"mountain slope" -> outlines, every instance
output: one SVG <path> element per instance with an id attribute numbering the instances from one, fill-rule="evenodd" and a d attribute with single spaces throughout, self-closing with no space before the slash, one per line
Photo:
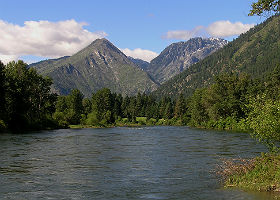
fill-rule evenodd
<path id="1" fill-rule="evenodd" d="M 191 65 L 203 59 L 220 48 L 227 44 L 226 40 L 215 38 L 193 38 L 185 42 L 174 43 L 165 48 L 160 54 L 160 55 L 153 59 L 150 64 L 145 70 L 150 73 L 153 78 L 160 83 L 164 83 L 171 78 L 186 69 Z"/>
<path id="2" fill-rule="evenodd" d="M 150 92 L 154 90 L 158 87 L 150 78 L 148 74 L 138 67 L 125 56 L 122 52 L 106 39 L 97 39 L 87 47 L 70 57 L 65 57 L 43 61 L 38 63 L 32 64 L 29 66 L 34 68 L 41 74 L 49 76 L 53 79 L 53 90 L 59 94 L 63 95 L 68 94 L 73 89 L 77 88 L 86 96 L 90 96 L 94 92 L 102 88 L 106 87 L 110 89 L 114 92 L 120 93 L 124 95 L 134 95 L 140 92 Z"/>
<path id="3" fill-rule="evenodd" d="M 261 77 L 266 73 L 272 71 L 275 66 L 280 64 L 280 16 L 279 15 L 270 18 L 261 24 L 256 26 L 248 31 L 247 33 L 241 35 L 235 40 L 198 63 L 193 65 L 161 86 L 154 94 L 160 96 L 167 95 L 173 97 L 181 93 L 185 94 L 187 96 L 191 95 L 193 91 L 197 88 L 208 86 L 213 81 L 213 77 L 221 73 L 228 72 L 236 72 L 238 73 L 245 72 L 252 75 L 252 77 Z"/>
<path id="4" fill-rule="evenodd" d="M 144 70 L 146 70 L 148 67 L 149 66 L 149 62 L 139 59 L 128 56 L 129 59 L 136 65 L 140 68 Z"/>

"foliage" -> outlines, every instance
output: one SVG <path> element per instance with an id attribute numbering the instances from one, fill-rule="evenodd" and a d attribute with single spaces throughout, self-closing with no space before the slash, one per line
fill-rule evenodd
<path id="1" fill-rule="evenodd" d="M 3 120 L 5 116 L 4 114 L 5 112 L 5 104 L 6 106 L 5 97 L 6 89 L 5 85 L 6 81 L 5 78 L 6 80 L 5 73 L 5 68 L 4 64 L 0 61 L 0 120 Z"/>
<path id="2" fill-rule="evenodd" d="M 251 160 L 236 163 L 236 162 L 227 161 L 226 165 L 222 172 L 223 172 L 226 177 L 226 182 L 225 187 L 239 187 L 245 189 L 263 191 L 280 191 L 280 164 L 279 166 L 280 158 L 280 154 L 262 154 L 262 156 L 255 158 Z"/>
<path id="3" fill-rule="evenodd" d="M 57 101 L 56 104 L 56 110 L 54 114 L 53 113 L 53 118 L 57 121 L 59 125 L 63 127 L 67 127 L 70 124 L 80 124 L 81 116 L 82 118 L 82 113 L 84 112 L 83 103 L 83 95 L 79 90 L 75 89 L 76 90 L 72 90 L 70 95 L 66 96 L 59 96 Z"/>
<path id="4" fill-rule="evenodd" d="M 9 63 L 4 67 L 0 62 L 1 100 L 1 105 L 0 107 L 1 111 L 0 118 L 8 129 L 13 130 L 38 129 L 56 127 L 55 123 L 52 118 L 52 114 L 55 109 L 55 105 L 56 95 L 50 92 L 50 88 L 52 81 L 48 77 L 44 77 L 40 75 L 33 69 L 28 68 L 26 64 L 22 61 L 14 62 L 14 61 Z"/>
<path id="5" fill-rule="evenodd" d="M 280 15 L 272 16 L 264 22 L 252 28 L 246 33 L 242 34 L 236 39 L 229 43 L 225 46 L 199 62 L 190 66 L 189 68 L 168 81 L 161 85 L 153 94 L 160 98 L 169 96 L 175 100 L 181 93 L 186 97 L 190 97 L 197 88 L 202 88 L 207 87 L 215 81 L 214 77 L 222 73 L 231 73 L 233 72 L 238 74 L 245 73 L 249 74 L 251 77 L 263 79 L 265 74 L 272 72 L 275 66 L 279 64 L 280 56 L 280 50 L 279 46 L 280 42 L 280 31 L 279 27 L 280 19 Z"/>
<path id="6" fill-rule="evenodd" d="M 255 15 L 259 15 L 259 16 L 264 14 L 265 13 L 279 13 L 280 11 L 280 1 L 278 0 L 258 0 L 258 1 L 252 4 L 252 9 L 250 11 L 249 15 L 251 16 Z"/>
<path id="7" fill-rule="evenodd" d="M 262 83 L 262 85 L 258 79 L 253 80 L 248 75 L 244 74 L 237 75 L 236 73 L 222 74 L 215 78 L 215 82 L 207 88 L 201 89 L 197 89 L 188 101 L 187 109 L 184 115 L 188 117 L 183 123 L 193 126 L 213 129 L 228 130 L 251 132 L 256 139 L 266 145 L 270 151 L 274 151 L 278 150 L 277 142 L 280 142 L 280 97 L 279 93 L 280 85 L 280 72 L 278 64 L 274 69 L 272 73 L 269 73 Z"/>
<path id="8" fill-rule="evenodd" d="M 262 142 L 267 145 L 271 152 L 272 151 L 278 150 L 277 149 L 276 143 L 280 141 L 280 99 L 276 101 L 272 100 L 273 99 L 268 99 L 264 96 L 260 97 L 256 98 L 258 99 L 252 99 L 249 105 L 251 110 L 250 115 L 249 113 L 248 121 L 250 125 L 250 128 L 254 130 L 252 134 L 255 137 L 261 142 Z"/>

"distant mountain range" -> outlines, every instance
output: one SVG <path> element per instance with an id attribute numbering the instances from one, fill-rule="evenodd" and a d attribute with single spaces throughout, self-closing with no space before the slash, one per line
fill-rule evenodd
<path id="1" fill-rule="evenodd" d="M 229 73 L 233 72 L 240 73 L 244 72 L 250 74 L 254 78 L 261 78 L 274 69 L 276 65 L 280 65 L 280 15 L 276 15 L 268 19 L 264 22 L 252 28 L 247 32 L 241 35 L 236 39 L 229 43 L 219 50 L 197 63 L 190 66 L 188 69 L 177 75 L 160 86 L 154 94 L 158 96 L 166 96 L 175 97 L 181 93 L 189 97 L 195 89 L 198 88 L 205 87 L 212 83 L 215 76 L 221 73 L 229 72 Z"/>
<path id="2" fill-rule="evenodd" d="M 67 56 L 60 58 L 47 60 L 29 65 L 35 68 L 41 74 L 49 76 L 53 79 L 54 84 L 52 89 L 59 94 L 69 94 L 71 90 L 77 88 L 86 96 L 91 96 L 92 92 L 95 92 L 100 89 L 106 87 L 117 93 L 130 96 L 139 93 L 152 93 L 158 96 L 168 96 L 175 97 L 181 93 L 189 97 L 196 88 L 208 86 L 216 75 L 226 72 L 245 72 L 255 77 L 262 77 L 266 72 L 270 72 L 276 65 L 280 63 L 280 17 L 277 15 L 256 26 L 232 42 L 227 42 L 226 40 L 214 38 L 193 38 L 185 42 L 174 43 L 165 48 L 160 54 L 149 63 L 145 61 L 126 56 L 116 47 L 112 43 L 105 39 L 98 39 L 93 42 L 87 47 L 72 56 Z"/>
<path id="3" fill-rule="evenodd" d="M 95 92 L 100 89 L 106 87 L 117 93 L 124 95 L 134 95 L 138 93 L 149 93 L 155 90 L 158 86 L 145 71 L 133 62 L 109 41 L 105 39 L 97 39 L 88 46 L 72 56 L 64 57 L 57 59 L 51 59 L 32 64 L 29 66 L 36 69 L 41 74 L 46 75 L 52 78 L 54 83 L 52 89 L 57 93 L 63 95 L 69 94 L 71 90 L 77 88 L 86 96 L 91 96 L 92 92 Z"/>
<path id="4" fill-rule="evenodd" d="M 149 66 L 150 63 L 146 61 L 139 59 L 128 56 L 129 59 L 137 66 L 142 69 L 146 71 Z"/>
<path id="5" fill-rule="evenodd" d="M 125 55 L 116 47 L 112 43 L 105 39 L 98 39 L 82 50 L 72 56 L 67 56 L 56 59 L 50 59 L 29 65 L 36 69 L 40 74 L 48 76 L 52 78 L 54 83 L 52 87 L 53 91 L 59 94 L 64 95 L 69 94 L 71 90 L 77 88 L 86 96 L 91 96 L 92 92 L 95 92 L 100 89 L 106 87 L 117 93 L 124 95 L 134 95 L 138 93 L 149 93 L 156 90 L 161 83 L 169 79 L 183 70 L 193 63 L 197 62 L 213 52 L 227 43 L 224 39 L 209 39 L 195 38 L 185 42 L 175 43 L 169 46 L 157 57 L 149 63 L 140 59 L 136 59 Z"/>
<path id="6" fill-rule="evenodd" d="M 190 66 L 195 63 L 203 59 L 217 50 L 221 48 L 228 43 L 227 41 L 222 39 L 216 38 L 204 38 L 196 37 L 198 38 L 193 38 L 185 42 L 174 43 L 165 48 L 160 54 L 160 55 L 153 59 L 150 64 L 145 70 L 158 82 L 161 84 L 165 82 L 171 78 L 185 70 Z"/>

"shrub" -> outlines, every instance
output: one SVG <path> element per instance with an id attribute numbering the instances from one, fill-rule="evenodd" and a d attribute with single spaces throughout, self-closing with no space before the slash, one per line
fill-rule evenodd
<path id="1" fill-rule="evenodd" d="M 4 121 L 2 120 L 0 120 L 0 132 L 2 132 L 6 130 L 7 128 L 7 127 Z"/>

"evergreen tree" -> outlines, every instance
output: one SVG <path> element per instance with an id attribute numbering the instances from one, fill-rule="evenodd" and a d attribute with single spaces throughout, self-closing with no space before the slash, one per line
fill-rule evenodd
<path id="1" fill-rule="evenodd" d="M 180 118 L 180 120 L 186 111 L 186 104 L 184 96 L 181 93 L 179 97 L 177 100 L 175 105 L 175 109 L 174 114 L 176 118 Z"/>
<path id="2" fill-rule="evenodd" d="M 83 108 L 84 110 L 84 114 L 87 115 L 92 111 L 92 103 L 90 99 L 88 98 L 84 98 L 82 102 Z"/>
<path id="3" fill-rule="evenodd" d="M 80 123 L 81 115 L 83 112 L 83 94 L 77 89 L 73 89 L 75 90 L 72 90 L 69 96 L 67 96 L 68 109 L 70 109 L 72 113 L 71 124 L 78 124 Z"/>
<path id="4" fill-rule="evenodd" d="M 163 115 L 165 119 L 171 119 L 173 116 L 173 107 L 171 103 L 172 102 L 168 102 L 165 108 L 164 115 Z"/>
<path id="5" fill-rule="evenodd" d="M 106 88 L 103 88 L 95 93 L 92 97 L 92 116 L 95 116 L 99 122 L 105 123 L 112 123 L 114 122 L 113 109 L 114 104 L 113 99 L 114 101 L 113 96 L 111 93 L 110 89 Z M 110 112 L 110 117 L 109 115 Z"/>
<path id="6" fill-rule="evenodd" d="M 5 79 L 5 71 L 4 73 L 5 68 L 4 64 L 0 61 L 0 120 L 4 120 L 5 116 L 4 118 L 5 110 L 5 82 L 6 82 Z"/>
<path id="7" fill-rule="evenodd" d="M 205 108 L 204 107 L 202 102 L 203 96 L 206 90 L 207 89 L 197 89 L 192 96 L 191 95 L 190 102 L 188 108 L 189 109 L 188 112 L 190 113 L 191 117 L 190 124 L 193 126 L 201 126 L 203 123 L 208 121 L 209 119 L 208 115 Z"/>

